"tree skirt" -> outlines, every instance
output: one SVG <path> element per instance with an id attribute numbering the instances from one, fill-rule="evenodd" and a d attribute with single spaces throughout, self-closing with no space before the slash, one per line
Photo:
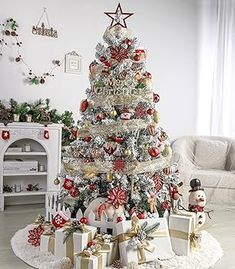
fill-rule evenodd
<path id="1" fill-rule="evenodd" d="M 176 256 L 169 260 L 159 261 L 157 260 L 151 263 L 138 266 L 134 264 L 130 264 L 127 268 L 134 269 L 151 269 L 155 268 L 170 269 L 183 269 L 187 268 L 194 269 L 203 269 L 208 268 L 212 266 L 223 256 L 223 252 L 221 247 L 217 240 L 213 237 L 207 232 L 203 230 L 202 235 L 201 250 L 192 252 L 189 256 Z M 28 236 L 28 230 L 32 229 L 34 225 L 29 225 L 22 229 L 17 231 L 11 240 L 12 248 L 16 256 L 34 268 L 43 269 L 66 269 L 68 268 L 64 265 L 68 262 L 66 258 L 61 260 L 56 259 L 55 256 L 50 253 L 46 252 L 40 252 L 38 247 L 34 247 L 27 242 Z"/>

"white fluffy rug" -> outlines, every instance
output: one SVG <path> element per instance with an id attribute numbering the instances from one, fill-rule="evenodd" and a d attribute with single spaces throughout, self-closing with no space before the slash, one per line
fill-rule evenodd
<path id="1" fill-rule="evenodd" d="M 215 238 L 211 236 L 207 231 L 203 231 L 202 237 L 201 248 L 198 252 L 192 252 L 188 257 L 182 256 L 176 256 L 170 260 L 160 261 L 156 261 L 150 264 L 138 266 L 131 264 L 127 268 L 134 269 L 151 269 L 155 268 L 170 269 L 184 269 L 188 268 L 193 269 L 204 269 L 212 267 L 223 255 L 223 252 L 220 245 Z M 23 229 L 16 232 L 11 241 L 12 248 L 16 256 L 23 260 L 26 263 L 35 268 L 42 269 L 63 269 L 63 264 L 66 260 L 56 260 L 55 256 L 50 253 L 46 252 L 40 252 L 38 247 L 33 247 L 27 242 L 28 236 L 28 230 L 32 229 L 32 225 L 28 225 Z"/>

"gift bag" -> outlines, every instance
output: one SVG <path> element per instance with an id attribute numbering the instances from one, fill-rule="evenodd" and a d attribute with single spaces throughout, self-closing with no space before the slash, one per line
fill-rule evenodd
<path id="1" fill-rule="evenodd" d="M 168 227 L 167 218 L 162 218 L 146 219 L 140 220 L 134 215 L 130 221 L 122 221 L 116 225 L 119 241 L 119 249 L 121 262 L 124 266 L 131 262 L 135 262 L 142 263 L 152 261 L 156 259 L 168 259 L 173 257 L 174 253 L 172 250 Z"/>

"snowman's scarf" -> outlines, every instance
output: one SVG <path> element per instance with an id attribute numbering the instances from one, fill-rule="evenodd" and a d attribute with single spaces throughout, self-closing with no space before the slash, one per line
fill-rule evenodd
<path id="1" fill-rule="evenodd" d="M 200 212 L 204 212 L 204 207 L 197 205 L 189 205 L 189 211 L 192 212 L 196 212 L 194 213 Z"/>

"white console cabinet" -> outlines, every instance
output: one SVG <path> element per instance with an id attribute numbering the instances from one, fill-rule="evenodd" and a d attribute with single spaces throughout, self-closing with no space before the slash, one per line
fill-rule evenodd
<path id="1" fill-rule="evenodd" d="M 54 185 L 54 180 L 60 171 L 61 157 L 61 145 L 62 125 L 58 124 L 51 124 L 46 127 L 44 125 L 36 123 L 10 123 L 6 126 L 0 123 L 0 211 L 3 211 L 6 205 L 45 203 L 47 196 L 58 191 L 58 186 Z M 14 188 L 12 192 L 3 192 L 4 184 Z M 35 185 L 38 184 L 39 190 L 29 190 L 29 184 Z M 3 139 L 2 135 L 4 131 L 9 131 L 9 139 Z M 44 131 L 48 129 L 49 139 L 44 138 Z M 33 164 L 32 169 L 30 164 Z M 18 161 L 20 165 L 16 164 Z"/>

